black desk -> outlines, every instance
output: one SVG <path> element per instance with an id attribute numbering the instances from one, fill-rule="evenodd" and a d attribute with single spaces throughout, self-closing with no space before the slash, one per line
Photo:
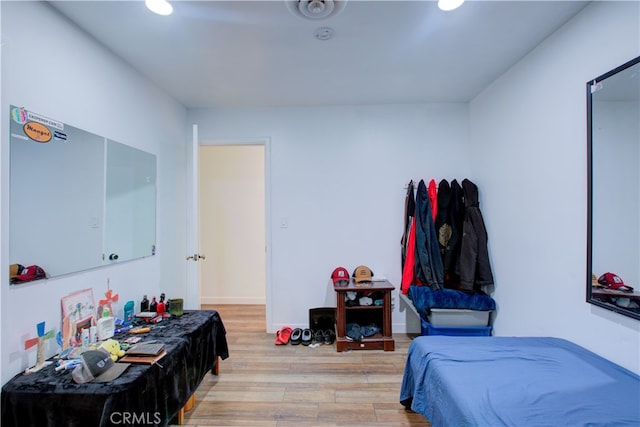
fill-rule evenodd
<path id="1" fill-rule="evenodd" d="M 218 357 L 226 359 L 228 355 L 225 328 L 217 311 L 186 311 L 180 318 L 166 319 L 153 327 L 151 332 L 142 336 L 146 340 L 154 339 L 165 344 L 168 354 L 155 365 L 132 365 L 118 378 L 108 383 L 75 384 L 69 371 L 56 372 L 52 364 L 38 372 L 28 375 L 17 375 L 3 386 L 1 395 L 2 427 L 46 426 L 77 427 L 140 425 L 167 425 L 184 405 L 197 388 L 206 373 L 214 368 Z M 126 332 L 113 338 L 124 339 Z"/>

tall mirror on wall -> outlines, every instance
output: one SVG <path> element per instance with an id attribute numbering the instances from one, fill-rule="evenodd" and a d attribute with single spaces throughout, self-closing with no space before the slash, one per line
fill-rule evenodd
<path id="1" fill-rule="evenodd" d="M 104 244 L 106 260 L 112 261 L 132 259 L 155 254 L 155 249 L 156 164 L 155 157 L 147 153 L 114 141 L 107 140 L 107 146 L 105 216 L 105 232 Z"/>
<path id="2" fill-rule="evenodd" d="M 156 208 L 156 156 L 102 137 L 22 108 L 10 106 L 10 197 L 9 252 L 11 283 L 15 284 L 41 278 L 32 276 L 33 271 L 15 276 L 21 269 L 12 266 L 28 267 L 36 265 L 42 268 L 48 277 L 54 277 L 155 254 Z"/>
<path id="3" fill-rule="evenodd" d="M 587 266 L 587 302 L 632 318 L 640 319 L 640 56 L 587 83 L 588 212 Z"/>

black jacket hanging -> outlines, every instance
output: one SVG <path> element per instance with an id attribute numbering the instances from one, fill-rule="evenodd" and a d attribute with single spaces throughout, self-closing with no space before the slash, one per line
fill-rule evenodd
<path id="1" fill-rule="evenodd" d="M 415 204 L 416 238 L 416 249 L 415 276 L 419 279 L 422 284 L 429 285 L 432 289 L 437 290 L 442 289 L 444 285 L 444 275 L 441 256 L 440 255 L 439 246 L 431 209 L 427 188 L 423 180 L 421 180 L 418 185 Z"/>
<path id="2" fill-rule="evenodd" d="M 447 218 L 447 223 L 451 228 L 451 236 L 449 239 L 447 247 L 443 255 L 443 264 L 445 276 L 445 288 L 458 289 L 460 282 L 459 276 L 457 272 L 457 266 L 460 254 L 460 247 L 462 228 L 465 212 L 461 186 L 455 178 L 450 185 L 450 191 Z"/>
<path id="3" fill-rule="evenodd" d="M 466 178 L 462 182 L 463 194 L 465 209 L 465 215 L 462 230 L 460 253 L 457 272 L 458 271 L 460 278 L 460 290 L 470 290 L 481 291 L 481 286 L 493 284 L 493 278 L 490 264 L 487 244 L 488 238 L 481 212 L 479 207 L 478 192 L 477 186 Z"/>

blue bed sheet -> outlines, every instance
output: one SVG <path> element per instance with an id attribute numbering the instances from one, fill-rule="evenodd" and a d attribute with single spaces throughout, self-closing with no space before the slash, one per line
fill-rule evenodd
<path id="1" fill-rule="evenodd" d="M 640 376 L 582 347 L 563 339 L 546 337 L 475 337 L 423 336 L 415 339 L 410 345 L 401 388 L 400 403 L 426 417 L 434 426 L 605 426 L 640 426 Z"/>

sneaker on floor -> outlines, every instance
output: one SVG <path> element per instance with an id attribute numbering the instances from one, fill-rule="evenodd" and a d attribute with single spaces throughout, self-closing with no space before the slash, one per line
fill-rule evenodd
<path id="1" fill-rule="evenodd" d="M 301 341 L 302 345 L 309 346 L 312 342 L 312 337 L 313 337 L 312 333 L 310 329 L 303 329 L 301 337 Z"/>
<path id="2" fill-rule="evenodd" d="M 298 328 L 294 328 L 292 332 L 290 337 L 290 341 L 292 345 L 298 345 L 301 343 L 302 339 L 302 329 Z"/>
<path id="3" fill-rule="evenodd" d="M 325 330 L 324 333 L 324 344 L 326 344 L 330 345 L 334 343 L 335 339 L 335 334 L 333 330 Z"/>

